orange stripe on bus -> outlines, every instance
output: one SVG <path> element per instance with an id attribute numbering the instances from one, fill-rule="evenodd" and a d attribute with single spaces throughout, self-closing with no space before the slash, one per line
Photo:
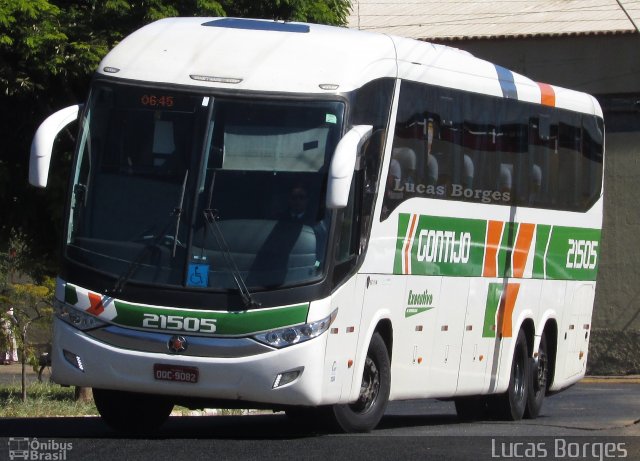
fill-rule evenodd
<path id="1" fill-rule="evenodd" d="M 483 271 L 483 277 L 497 277 L 497 256 L 500 246 L 500 240 L 504 223 L 500 221 L 494 221 L 488 220 L 487 239 L 485 251 L 485 257 Z"/>
<path id="2" fill-rule="evenodd" d="M 406 237 L 405 243 L 404 254 L 405 258 L 404 273 L 407 274 L 409 273 L 409 266 L 411 243 L 415 229 L 417 219 L 417 215 L 412 215 L 412 219 L 411 223 L 409 227 L 409 232 Z"/>
<path id="3" fill-rule="evenodd" d="M 513 254 L 513 276 L 517 278 L 523 278 L 528 255 L 530 250 L 535 228 L 534 224 L 521 223 L 519 226 L 519 231 L 516 239 L 515 248 Z"/>
<path id="4" fill-rule="evenodd" d="M 551 85 L 545 83 L 541 83 L 537 82 L 537 84 L 541 91 L 541 104 L 553 107 L 555 107 L 556 102 L 555 91 Z"/>
<path id="5" fill-rule="evenodd" d="M 85 311 L 93 315 L 97 316 L 104 312 L 104 307 L 101 295 L 95 293 L 89 292 L 88 295 L 90 306 L 89 308 L 85 309 Z"/>
<path id="6" fill-rule="evenodd" d="M 520 283 L 508 283 L 500 301 L 499 314 L 499 324 L 502 337 L 513 337 L 513 313 L 520 286 Z"/>

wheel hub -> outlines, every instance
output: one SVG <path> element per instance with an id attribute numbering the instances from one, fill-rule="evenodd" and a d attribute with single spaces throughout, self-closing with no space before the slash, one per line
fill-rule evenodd
<path id="1" fill-rule="evenodd" d="M 365 364 L 359 397 L 355 404 L 352 405 L 353 409 L 359 412 L 365 412 L 372 407 L 376 400 L 380 389 L 380 374 L 378 368 L 373 360 L 367 356 Z"/>
<path id="2" fill-rule="evenodd" d="M 525 375 L 524 368 L 520 362 L 516 362 L 514 369 L 514 389 L 516 397 L 520 400 L 524 397 L 525 379 Z"/>
<path id="3" fill-rule="evenodd" d="M 547 358 L 545 354 L 541 351 L 538 356 L 537 365 L 537 373 L 536 378 L 533 383 L 536 385 L 536 391 L 542 390 L 546 388 L 547 380 Z"/>

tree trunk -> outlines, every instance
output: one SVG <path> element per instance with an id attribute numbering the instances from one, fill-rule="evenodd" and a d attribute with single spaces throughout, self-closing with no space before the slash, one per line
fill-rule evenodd
<path id="1" fill-rule="evenodd" d="M 93 397 L 92 393 L 91 388 L 87 387 L 82 387 L 76 386 L 75 389 L 75 400 L 78 401 L 84 402 L 88 402 L 92 401 Z"/>
<path id="2" fill-rule="evenodd" d="M 21 371 L 21 381 L 22 401 L 26 403 L 27 397 L 26 374 L 26 338 L 27 336 L 26 331 L 26 327 L 22 332 L 21 338 L 22 346 L 20 353 Z"/>

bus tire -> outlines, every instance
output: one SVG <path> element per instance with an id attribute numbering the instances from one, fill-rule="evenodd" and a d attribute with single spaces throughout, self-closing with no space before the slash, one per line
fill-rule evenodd
<path id="1" fill-rule="evenodd" d="M 549 374 L 549 367 L 547 347 L 546 334 L 543 332 L 538 349 L 537 360 L 531 359 L 530 374 L 530 378 L 527 401 L 527 405 L 525 410 L 524 417 L 530 419 L 535 419 L 539 414 L 543 404 L 547 389 Z"/>
<path id="2" fill-rule="evenodd" d="M 510 373 L 510 378 L 508 388 L 504 394 L 498 395 L 493 399 L 490 405 L 490 409 L 493 416 L 501 420 L 515 421 L 523 418 L 527 404 L 530 379 L 530 366 L 528 348 L 526 336 L 523 330 L 520 330 L 517 337 L 513 357 Z"/>
<path id="3" fill-rule="evenodd" d="M 119 432 L 133 434 L 149 433 L 158 429 L 168 418 L 173 408 L 173 403 L 164 396 L 103 389 L 93 389 L 94 402 L 103 420 L 113 429 Z"/>
<path id="4" fill-rule="evenodd" d="M 345 432 L 369 432 L 377 426 L 383 415 L 387 405 L 390 392 L 391 375 L 389 354 L 385 343 L 380 334 L 376 332 L 372 338 L 367 353 L 362 379 L 360 394 L 356 402 L 349 404 L 332 405 L 333 418 L 341 430 Z"/>

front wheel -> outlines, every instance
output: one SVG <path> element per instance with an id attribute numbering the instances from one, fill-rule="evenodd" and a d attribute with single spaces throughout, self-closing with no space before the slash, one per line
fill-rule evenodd
<path id="1" fill-rule="evenodd" d="M 389 399 L 391 377 L 389 356 L 386 345 L 379 333 L 374 333 L 367 354 L 362 379 L 360 393 L 357 401 L 351 404 L 333 405 L 332 411 L 335 421 L 344 432 L 368 432 L 377 426 L 385 411 Z"/>
<path id="2" fill-rule="evenodd" d="M 110 427 L 119 432 L 137 434 L 153 432 L 161 426 L 169 416 L 173 408 L 173 402 L 162 396 L 101 389 L 93 389 L 94 402 L 102 418 Z"/>

